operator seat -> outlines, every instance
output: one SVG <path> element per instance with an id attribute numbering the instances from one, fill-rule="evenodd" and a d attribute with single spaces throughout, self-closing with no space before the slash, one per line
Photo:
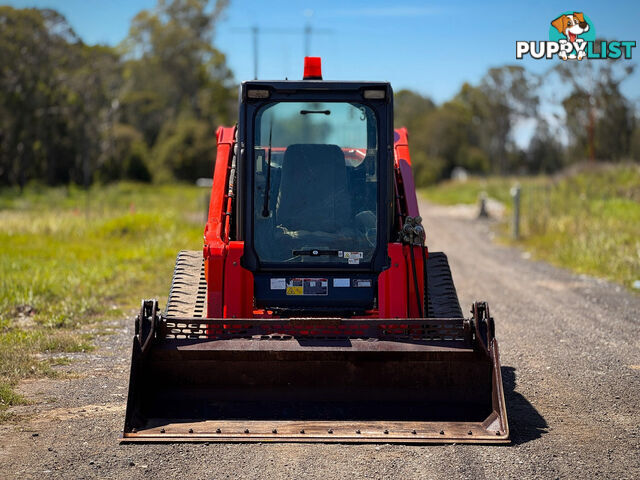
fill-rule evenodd
<path id="1" fill-rule="evenodd" d="M 353 226 L 352 212 L 344 153 L 337 145 L 327 144 L 294 144 L 287 147 L 283 159 L 280 185 L 275 212 L 276 224 L 292 237 L 303 238 L 314 232 L 316 236 L 325 232 L 328 241 L 335 240 L 335 234 L 351 231 Z"/>

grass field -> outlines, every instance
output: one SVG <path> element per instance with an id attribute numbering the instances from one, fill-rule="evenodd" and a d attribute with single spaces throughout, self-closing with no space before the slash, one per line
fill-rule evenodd
<path id="1" fill-rule="evenodd" d="M 24 401 L 14 391 L 15 384 L 22 378 L 56 375 L 53 365 L 68 362 L 64 353 L 91 350 L 92 339 L 102 320 L 127 315 L 139 306 L 140 299 L 156 297 L 162 300 L 167 296 L 175 254 L 181 249 L 200 249 L 202 241 L 205 190 L 189 186 L 157 186 L 122 183 L 104 187 L 95 187 L 88 193 L 76 188 L 30 188 L 22 192 L 0 190 L 0 417 L 8 406 Z"/>
<path id="2" fill-rule="evenodd" d="M 517 243 L 530 251 L 536 257 L 581 273 L 589 274 L 613 280 L 629 288 L 640 278 L 640 165 L 604 166 L 585 168 L 553 178 L 548 177 L 472 178 L 465 182 L 447 182 L 423 190 L 424 196 L 434 202 L 444 204 L 473 203 L 477 202 L 479 194 L 484 191 L 490 196 L 504 203 L 510 212 L 512 205 L 510 189 L 518 182 L 522 189 L 521 213 L 521 239 Z M 509 241 L 511 215 L 508 214 L 502 227 L 503 239 Z"/>

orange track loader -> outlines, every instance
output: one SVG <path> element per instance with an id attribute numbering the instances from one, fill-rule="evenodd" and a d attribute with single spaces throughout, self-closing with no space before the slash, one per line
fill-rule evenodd
<path id="1" fill-rule="evenodd" d="M 322 81 L 319 58 L 307 57 L 303 81 L 248 81 L 241 84 L 238 126 L 217 130 L 217 155 L 203 250 L 179 252 L 168 301 L 162 312 L 156 300 L 144 300 L 136 322 L 123 441 L 294 442 L 507 443 L 509 435 L 494 322 L 486 303 L 476 301 L 469 317 L 463 316 L 445 254 L 427 250 L 412 176 L 406 129 L 393 127 L 393 93 L 389 83 Z"/>

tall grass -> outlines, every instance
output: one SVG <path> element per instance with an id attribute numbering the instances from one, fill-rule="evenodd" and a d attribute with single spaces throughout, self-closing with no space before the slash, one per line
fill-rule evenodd
<path id="1" fill-rule="evenodd" d="M 466 182 L 448 182 L 423 190 L 424 195 L 434 202 L 448 204 L 476 202 L 480 192 L 486 191 L 488 195 L 501 201 L 511 210 L 512 204 L 510 189 L 516 183 L 521 184 L 521 238 L 516 243 L 528 249 L 537 257 L 578 272 L 603 277 L 631 287 L 635 281 L 640 279 L 640 167 L 636 165 L 587 167 L 555 177 L 536 177 L 471 179 Z M 502 229 L 503 239 L 508 241 L 511 216 L 506 215 Z"/>
<path id="2" fill-rule="evenodd" d="M 21 193 L 10 190 L 0 191 L 0 411 L 23 400 L 12 391 L 18 380 L 31 376 L 56 375 L 50 360 L 43 360 L 35 353 L 60 353 L 86 350 L 92 348 L 87 327 L 106 319 L 127 315 L 138 306 L 141 298 L 166 297 L 174 258 L 178 250 L 186 248 L 197 249 L 201 247 L 203 214 L 203 190 L 189 186 L 156 186 L 122 183 L 104 187 L 94 187 L 88 192 L 75 188 L 44 188 L 32 187 Z"/>

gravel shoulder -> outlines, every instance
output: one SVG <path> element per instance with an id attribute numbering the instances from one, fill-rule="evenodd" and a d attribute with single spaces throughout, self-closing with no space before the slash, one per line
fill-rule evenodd
<path id="1" fill-rule="evenodd" d="M 130 317 L 106 326 L 110 334 L 98 336 L 96 351 L 78 356 L 71 365 L 59 367 L 70 374 L 66 379 L 23 382 L 19 391 L 34 401 L 31 405 L 13 408 L 15 419 L 0 426 L 0 477 L 5 478 L 216 478 L 392 478 L 413 479 L 448 478 L 639 478 L 640 470 L 640 297 L 608 282 L 575 274 L 524 258 L 523 252 L 491 242 L 491 223 L 472 219 L 454 208 L 420 204 L 431 251 L 446 251 L 464 311 L 477 299 L 488 300 L 496 321 L 513 445 L 507 446 L 450 445 L 434 446 L 282 444 L 227 444 L 121 445 L 117 442 L 124 416 L 133 321 Z"/>

